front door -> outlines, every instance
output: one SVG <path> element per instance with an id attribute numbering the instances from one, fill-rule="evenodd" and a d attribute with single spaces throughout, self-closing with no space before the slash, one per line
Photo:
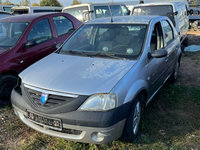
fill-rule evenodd
<path id="1" fill-rule="evenodd" d="M 161 87 L 164 81 L 164 77 L 165 79 L 167 75 L 167 62 L 168 58 L 167 57 L 159 58 L 155 58 L 151 57 L 150 59 L 149 57 L 148 68 L 148 77 L 150 88 L 150 95 L 151 95 L 157 90 Z M 155 24 L 152 34 L 150 44 L 150 53 L 164 49 L 164 41 L 162 28 L 160 22 L 159 22 Z"/>
<path id="2" fill-rule="evenodd" d="M 53 35 L 50 23 L 48 18 L 45 18 L 40 20 L 35 23 L 30 31 L 27 36 L 27 43 L 29 42 L 33 43 L 31 44 L 33 45 L 25 46 L 23 56 L 23 63 L 25 68 L 49 54 L 56 50 L 56 47 L 54 46 L 56 43 L 56 41 Z"/>

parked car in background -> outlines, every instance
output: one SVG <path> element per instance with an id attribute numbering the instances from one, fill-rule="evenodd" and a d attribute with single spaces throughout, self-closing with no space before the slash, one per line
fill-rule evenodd
<path id="1" fill-rule="evenodd" d="M 0 11 L 9 12 L 11 12 L 11 8 L 15 5 L 0 5 Z"/>
<path id="2" fill-rule="evenodd" d="M 14 6 L 16 7 L 12 7 L 11 12 L 12 10 L 12 13 L 16 15 L 19 14 L 25 14 L 38 13 L 53 12 L 60 12 L 62 11 L 62 7 L 42 7 L 44 6 L 40 7 L 42 6 L 38 7 L 22 6 Z"/>
<path id="3" fill-rule="evenodd" d="M 72 16 L 68 14 L 64 13 L 54 13 L 46 14 L 42 13 L 44 14 L 40 14 L 22 15 L 14 16 L 3 19 L 0 20 L 0 65 L 0 99 L 9 99 L 11 92 L 12 88 L 16 85 L 18 72 L 19 73 L 30 65 L 47 55 L 55 51 L 57 46 L 64 42 L 82 23 Z"/>
<path id="4" fill-rule="evenodd" d="M 172 22 L 174 25 L 180 37 L 182 43 L 186 37 L 186 32 L 188 31 L 189 25 L 189 21 L 187 9 L 187 5 L 185 3 L 181 2 L 164 2 L 162 3 L 150 3 L 137 5 L 133 8 L 132 15 L 156 15 L 165 16 L 169 17 Z"/>
<path id="5" fill-rule="evenodd" d="M 90 20 L 97 19 L 95 18 L 110 17 L 111 15 L 112 12 L 112 16 L 122 16 L 130 15 L 130 11 L 128 9 L 125 5 L 126 4 L 118 3 L 89 3 L 87 4 L 83 4 L 71 6 L 65 7 L 63 8 L 62 12 L 68 13 L 72 15 L 82 22 L 86 22 Z"/>
<path id="6" fill-rule="evenodd" d="M 20 78 L 18 84 L 12 93 L 11 100 L 15 112 L 22 121 L 31 128 L 46 134 L 80 142 L 95 143 L 106 143 L 121 137 L 129 141 L 134 140 L 138 132 L 142 110 L 149 104 L 153 97 L 170 77 L 174 81 L 176 80 L 180 64 L 181 54 L 181 46 L 179 37 L 172 23 L 169 18 L 160 16 L 129 16 L 125 17 L 113 17 L 112 22 L 110 17 L 94 20 L 88 22 L 80 28 L 55 52 L 34 64 L 19 74 Z"/>
<path id="7" fill-rule="evenodd" d="M 7 17 L 14 16 L 12 14 L 8 12 L 0 11 L 0 19 L 2 19 Z"/>

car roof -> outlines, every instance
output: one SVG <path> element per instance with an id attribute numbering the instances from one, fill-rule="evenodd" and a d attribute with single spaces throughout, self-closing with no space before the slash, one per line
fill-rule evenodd
<path id="1" fill-rule="evenodd" d="M 93 5 L 96 6 L 100 6 L 113 5 L 121 5 L 125 3 L 123 2 L 111 2 L 97 3 L 93 2 L 95 3 L 91 2 L 93 3 L 88 3 L 75 5 L 64 7 L 63 10 L 71 8 L 75 8 L 80 7 Z"/>
<path id="2" fill-rule="evenodd" d="M 29 14 L 15 15 L 7 18 L 1 19 L 1 22 L 31 22 L 36 19 L 41 17 L 50 16 L 55 14 L 60 15 L 58 14 L 62 15 L 60 14 L 67 14 L 65 13 L 51 13 L 47 12 L 49 13 L 37 13 Z"/>
<path id="3" fill-rule="evenodd" d="M 97 19 L 89 21 L 86 23 L 84 24 L 116 24 L 114 23 L 118 24 L 122 23 L 135 24 L 149 24 L 149 23 L 152 19 L 161 17 L 163 16 L 121 16 L 117 17 L 112 17 L 114 18 L 109 17 Z"/>
<path id="4" fill-rule="evenodd" d="M 155 3 L 148 3 L 135 5 L 134 7 L 143 6 L 150 6 L 155 5 L 153 6 L 160 5 L 175 5 L 186 4 L 182 2 L 157 2 Z"/>

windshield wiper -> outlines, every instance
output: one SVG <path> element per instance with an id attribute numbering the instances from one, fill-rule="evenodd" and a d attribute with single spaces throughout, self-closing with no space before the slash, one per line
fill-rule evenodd
<path id="1" fill-rule="evenodd" d="M 67 53 L 76 54 L 80 54 L 86 56 L 88 56 L 87 53 L 81 51 L 67 50 L 62 50 L 61 53 Z"/>
<path id="2" fill-rule="evenodd" d="M 62 49 L 61 53 L 67 53 L 76 54 L 80 54 L 86 56 L 93 57 L 95 56 L 99 57 L 97 56 L 102 57 L 108 57 L 116 59 L 125 59 L 121 57 L 120 57 L 115 54 L 104 53 L 98 52 L 93 52 L 81 51 L 67 50 L 63 51 Z"/>
<path id="3" fill-rule="evenodd" d="M 102 56 L 100 57 L 104 56 L 116 59 L 124 59 L 120 57 L 115 54 L 104 53 L 98 52 L 87 52 L 88 55 L 92 57 L 93 56 Z"/>

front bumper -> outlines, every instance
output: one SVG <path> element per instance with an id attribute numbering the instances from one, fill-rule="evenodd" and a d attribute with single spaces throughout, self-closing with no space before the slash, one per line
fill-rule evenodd
<path id="1" fill-rule="evenodd" d="M 12 104 L 14 108 L 16 115 L 28 126 L 38 131 L 49 135 L 67 139 L 67 140 L 71 140 L 80 142 L 89 143 L 99 144 L 106 143 L 110 142 L 120 137 L 122 134 L 128 112 L 128 105 L 124 105 L 124 106 L 112 111 L 106 112 L 86 112 L 76 111 L 64 113 L 56 114 L 51 114 L 35 111 L 24 98 L 24 97 L 14 90 L 13 90 L 11 98 Z M 42 124 L 39 124 L 27 118 L 27 110 L 31 111 L 46 117 L 58 119 L 62 120 L 62 131 L 55 130 L 46 126 Z"/>

